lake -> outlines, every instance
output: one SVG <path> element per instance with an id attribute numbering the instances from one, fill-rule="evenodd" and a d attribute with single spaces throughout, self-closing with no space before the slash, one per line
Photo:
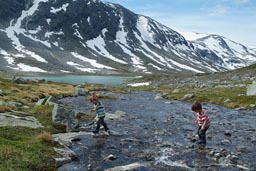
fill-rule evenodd
<path id="1" fill-rule="evenodd" d="M 32 80 L 41 80 L 43 79 L 47 81 L 60 82 L 72 84 L 80 84 L 84 83 L 95 84 L 102 84 L 110 86 L 117 86 L 123 84 L 129 79 L 134 78 L 135 77 L 121 76 L 94 76 L 90 75 L 85 76 L 77 75 L 61 75 L 57 76 L 43 76 L 27 77 L 23 77 L 21 78 Z"/>

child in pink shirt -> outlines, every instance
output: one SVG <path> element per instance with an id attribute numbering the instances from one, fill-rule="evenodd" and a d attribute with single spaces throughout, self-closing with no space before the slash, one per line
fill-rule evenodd
<path id="1" fill-rule="evenodd" d="M 198 132 L 199 140 L 198 144 L 206 145 L 206 132 L 207 130 L 210 126 L 210 120 L 207 115 L 205 111 L 202 108 L 202 107 L 201 103 L 197 102 L 195 102 L 192 106 L 192 111 L 193 111 L 197 113 L 196 115 L 197 115 L 195 122 L 199 124 Z"/>

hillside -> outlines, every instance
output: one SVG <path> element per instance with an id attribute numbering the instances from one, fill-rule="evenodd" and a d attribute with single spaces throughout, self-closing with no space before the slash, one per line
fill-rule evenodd
<path id="1" fill-rule="evenodd" d="M 233 69 L 249 65 L 256 62 L 256 52 L 238 43 L 218 35 L 210 35 L 194 41 L 187 40 L 181 34 L 146 16 L 136 14 L 122 6 L 97 0 L 76 0 L 72 1 L 66 0 L 10 0 L 10 1 L 0 1 L 0 37 L 2 41 L 0 43 L 0 70 L 4 72 L 28 72 L 51 73 L 103 73 L 107 74 L 120 73 L 141 73 L 145 74 L 160 73 L 176 73 L 180 72 L 193 73 L 215 72 Z"/>

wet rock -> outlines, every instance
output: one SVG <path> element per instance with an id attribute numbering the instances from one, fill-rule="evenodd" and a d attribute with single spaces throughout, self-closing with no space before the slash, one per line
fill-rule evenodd
<path id="1" fill-rule="evenodd" d="M 92 136 L 92 134 L 88 132 L 73 132 L 71 133 L 65 133 L 53 134 L 54 140 L 58 142 L 62 145 L 66 146 L 67 147 L 71 147 L 74 140 L 76 140 L 81 139 L 78 137 L 88 136 Z"/>
<path id="2" fill-rule="evenodd" d="M 229 137 L 231 137 L 232 133 L 232 131 L 228 130 L 226 130 L 224 134 L 225 135 Z"/>
<path id="3" fill-rule="evenodd" d="M 57 166 L 58 167 L 59 167 L 70 162 L 74 160 L 77 160 L 78 159 L 76 155 L 73 151 L 66 147 L 62 148 L 54 148 L 55 151 L 63 157 L 57 158 L 55 158 L 55 162 Z"/>
<path id="4" fill-rule="evenodd" d="M 250 151 L 247 147 L 243 146 L 238 146 L 237 148 L 236 146 L 236 151 L 242 153 L 248 153 Z"/>
<path id="5" fill-rule="evenodd" d="M 244 107 L 237 107 L 239 108 L 235 108 L 235 110 L 246 110 L 246 108 Z"/>
<path id="6" fill-rule="evenodd" d="M 104 170 L 106 171 L 150 171 L 149 167 L 148 169 L 149 164 L 147 163 L 141 163 L 135 162 L 137 163 L 133 163 L 128 165 L 123 166 L 119 166 L 112 168 Z"/>
<path id="7" fill-rule="evenodd" d="M 111 154 L 110 155 L 104 158 L 103 161 L 111 160 L 112 161 L 117 159 L 117 157 Z"/>
<path id="8" fill-rule="evenodd" d="M 194 137 L 193 137 L 189 140 L 192 142 L 196 142 L 198 140 Z"/>
<path id="9" fill-rule="evenodd" d="M 109 113 L 107 113 L 105 119 L 108 120 L 108 119 L 111 120 L 116 120 L 125 116 L 126 114 L 127 113 L 119 110 L 117 111 L 113 114 Z"/>
<path id="10" fill-rule="evenodd" d="M 156 100 L 163 99 L 162 95 L 160 93 L 156 95 L 154 99 Z"/>
<path id="11" fill-rule="evenodd" d="M 231 143 L 231 141 L 227 139 L 225 139 L 221 141 L 221 144 L 224 145 L 230 145 Z"/>
<path id="12" fill-rule="evenodd" d="M 57 168 L 65 164 L 72 162 L 71 158 L 69 157 L 67 158 L 63 157 L 61 158 L 55 158 L 55 161 Z"/>
<path id="13" fill-rule="evenodd" d="M 218 159 L 218 163 L 222 165 L 227 165 L 231 163 L 232 162 L 228 159 L 230 158 L 222 157 Z"/>

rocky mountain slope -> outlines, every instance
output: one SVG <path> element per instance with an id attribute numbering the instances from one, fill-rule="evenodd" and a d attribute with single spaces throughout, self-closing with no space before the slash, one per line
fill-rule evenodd
<path id="1" fill-rule="evenodd" d="M 0 70 L 6 72 L 27 72 L 31 71 L 36 72 L 59 73 L 85 72 L 94 73 L 112 73 L 135 72 L 146 73 L 169 72 L 198 72 L 196 73 L 222 71 L 236 68 L 246 66 L 256 61 L 256 51 L 218 35 L 208 35 L 195 41 L 188 41 L 179 33 L 167 27 L 148 17 L 136 14 L 129 10 L 117 4 L 108 3 L 97 0 L 10 0 L 0 2 L 0 37 L 2 41 L 0 43 Z"/>

